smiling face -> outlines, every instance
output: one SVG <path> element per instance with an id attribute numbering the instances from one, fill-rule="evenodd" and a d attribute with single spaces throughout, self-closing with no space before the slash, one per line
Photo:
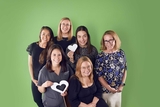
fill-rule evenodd
<path id="1" fill-rule="evenodd" d="M 54 49 L 51 54 L 51 59 L 52 65 L 59 65 L 62 60 L 62 54 L 60 50 L 58 49 Z"/>
<path id="2" fill-rule="evenodd" d="M 108 51 L 113 50 L 115 45 L 115 39 L 113 38 L 114 37 L 109 34 L 106 34 L 104 37 L 104 44 Z"/>
<path id="3" fill-rule="evenodd" d="M 71 27 L 71 24 L 69 20 L 63 20 L 61 23 L 61 27 L 62 35 L 65 34 L 67 34 L 69 31 Z"/>
<path id="4" fill-rule="evenodd" d="M 43 43 L 47 43 L 50 39 L 51 36 L 49 31 L 47 29 L 43 29 L 41 32 L 40 37 L 41 42 Z"/>
<path id="5" fill-rule="evenodd" d="M 91 65 L 88 61 L 84 61 L 81 65 L 81 73 L 82 77 L 89 77 L 92 71 L 92 69 Z"/>
<path id="6" fill-rule="evenodd" d="M 85 47 L 87 45 L 88 39 L 87 33 L 84 31 L 78 31 L 77 34 L 77 39 L 78 43 L 80 46 L 81 47 Z"/>

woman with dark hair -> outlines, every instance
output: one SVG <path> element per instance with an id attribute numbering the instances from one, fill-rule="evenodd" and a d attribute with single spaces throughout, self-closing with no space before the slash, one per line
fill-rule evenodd
<path id="1" fill-rule="evenodd" d="M 67 94 L 67 92 L 61 93 L 61 94 L 58 92 L 52 89 L 51 87 L 54 83 L 54 82 L 58 83 L 62 80 L 64 80 L 68 81 L 70 77 L 73 73 L 72 69 L 70 67 L 67 63 L 67 60 L 64 52 L 60 45 L 55 44 L 55 45 L 50 46 L 49 51 L 48 49 L 47 60 L 46 65 L 41 69 L 38 80 L 38 90 L 42 93 L 44 93 L 43 102 L 44 106 L 47 107 L 65 107 L 64 95 L 65 97 Z"/>
<path id="2" fill-rule="evenodd" d="M 53 45 L 53 41 L 54 35 L 51 28 L 47 26 L 43 26 L 41 29 L 39 36 L 39 40 L 38 42 L 34 42 L 29 45 L 26 50 L 29 53 L 28 58 L 28 64 L 30 76 L 32 81 L 31 85 L 32 89 L 32 92 L 34 100 L 38 106 L 39 107 L 44 107 L 42 101 L 42 95 L 38 90 L 37 85 L 39 72 L 41 68 L 45 65 L 46 61 L 46 56 L 48 48 L 52 43 Z"/>
<path id="3" fill-rule="evenodd" d="M 93 65 L 91 61 L 88 57 L 84 56 L 82 56 L 78 61 L 76 65 L 76 69 L 75 76 L 72 76 L 72 77 L 69 82 L 68 95 L 69 101 L 71 105 L 71 107 L 108 107 L 108 106 L 104 100 L 103 101 L 102 95 L 102 91 L 101 86 L 98 80 L 94 74 L 93 69 Z"/>
<path id="4" fill-rule="evenodd" d="M 78 59 L 82 56 L 87 56 L 92 62 L 92 64 L 94 64 L 97 54 L 98 56 L 98 52 L 96 48 L 96 47 L 91 44 L 90 35 L 88 29 L 84 26 L 79 26 L 76 30 L 76 42 L 78 46 L 78 47 L 75 52 L 71 51 L 70 51 L 68 48 L 66 52 L 69 59 L 69 61 L 73 69 L 75 69 L 75 66 Z"/>

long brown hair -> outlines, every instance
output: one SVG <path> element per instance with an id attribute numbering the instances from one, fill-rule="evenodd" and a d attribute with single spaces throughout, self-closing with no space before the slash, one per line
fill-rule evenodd
<path id="1" fill-rule="evenodd" d="M 46 60 L 47 52 L 50 46 L 54 44 L 53 42 L 54 34 L 51 28 L 47 26 L 43 26 L 41 29 L 39 36 L 39 41 L 37 43 L 39 44 L 41 41 L 41 32 L 45 29 L 49 31 L 50 35 L 50 39 L 47 44 L 46 48 L 42 51 L 39 57 L 39 61 L 41 64 L 46 63 L 44 61 Z"/>
<path id="2" fill-rule="evenodd" d="M 67 66 L 66 68 L 67 64 L 66 66 L 67 59 L 65 54 L 61 46 L 57 44 L 52 45 L 50 46 L 48 51 L 47 56 L 46 66 L 49 71 L 52 71 L 52 67 L 51 56 L 53 50 L 56 49 L 57 49 L 61 52 L 62 56 L 62 61 L 60 63 L 61 68 L 63 72 L 67 71 Z"/>
<path id="3" fill-rule="evenodd" d="M 88 29 L 84 26 L 79 26 L 76 30 L 76 42 L 78 45 L 79 46 L 79 44 L 77 38 L 77 34 L 79 31 L 83 31 L 86 32 L 88 38 L 87 43 L 88 54 L 89 53 L 91 53 L 93 48 L 92 47 L 91 43 L 90 36 Z M 76 53 L 79 54 L 80 54 L 79 49 L 79 47 L 76 49 Z"/>

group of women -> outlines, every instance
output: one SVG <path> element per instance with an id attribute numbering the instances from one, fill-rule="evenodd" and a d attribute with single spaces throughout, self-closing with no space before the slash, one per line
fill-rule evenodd
<path id="1" fill-rule="evenodd" d="M 126 59 L 124 51 L 120 48 L 121 42 L 118 36 L 114 31 L 110 30 L 106 31 L 103 35 L 101 41 L 101 51 L 99 54 L 95 46 L 91 44 L 89 30 L 84 26 L 79 26 L 76 30 L 75 36 L 73 36 L 73 27 L 70 19 L 64 16 L 61 20 L 58 26 L 58 32 L 56 37 L 51 28 L 47 26 L 42 26 L 39 36 L 39 41 L 31 43 L 27 48 L 27 52 L 29 53 L 28 57 L 29 73 L 30 71 L 31 81 L 32 93 L 34 100 L 38 107 L 121 107 L 121 93 L 125 84 L 127 70 Z M 51 87 L 54 83 L 58 83 L 62 80 L 68 81 L 69 85 L 68 89 L 64 93 L 60 93 L 52 89 Z M 68 49 L 67 47 L 76 43 L 78 45 L 77 49 L 74 51 Z"/>

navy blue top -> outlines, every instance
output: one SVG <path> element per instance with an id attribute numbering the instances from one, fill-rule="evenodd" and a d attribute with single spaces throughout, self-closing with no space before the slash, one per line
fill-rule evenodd
<path id="1" fill-rule="evenodd" d="M 81 102 L 88 104 L 92 102 L 93 98 L 95 97 L 99 98 L 99 100 L 96 106 L 97 107 L 108 107 L 108 106 L 102 98 L 102 91 L 101 86 L 98 80 L 99 79 L 94 78 L 94 83 L 90 86 L 86 88 L 83 88 L 80 82 L 77 77 L 72 77 L 69 83 L 68 94 L 68 96 L 71 107 L 77 107 L 79 106 Z"/>
<path id="2" fill-rule="evenodd" d="M 55 37 L 54 38 L 54 43 L 57 44 L 58 44 L 63 48 L 64 52 L 66 52 L 66 48 L 70 45 L 74 43 L 76 43 L 76 39 L 75 36 L 72 36 L 71 40 L 68 41 L 68 38 L 62 38 L 62 40 L 60 41 L 57 40 L 57 36 Z"/>

